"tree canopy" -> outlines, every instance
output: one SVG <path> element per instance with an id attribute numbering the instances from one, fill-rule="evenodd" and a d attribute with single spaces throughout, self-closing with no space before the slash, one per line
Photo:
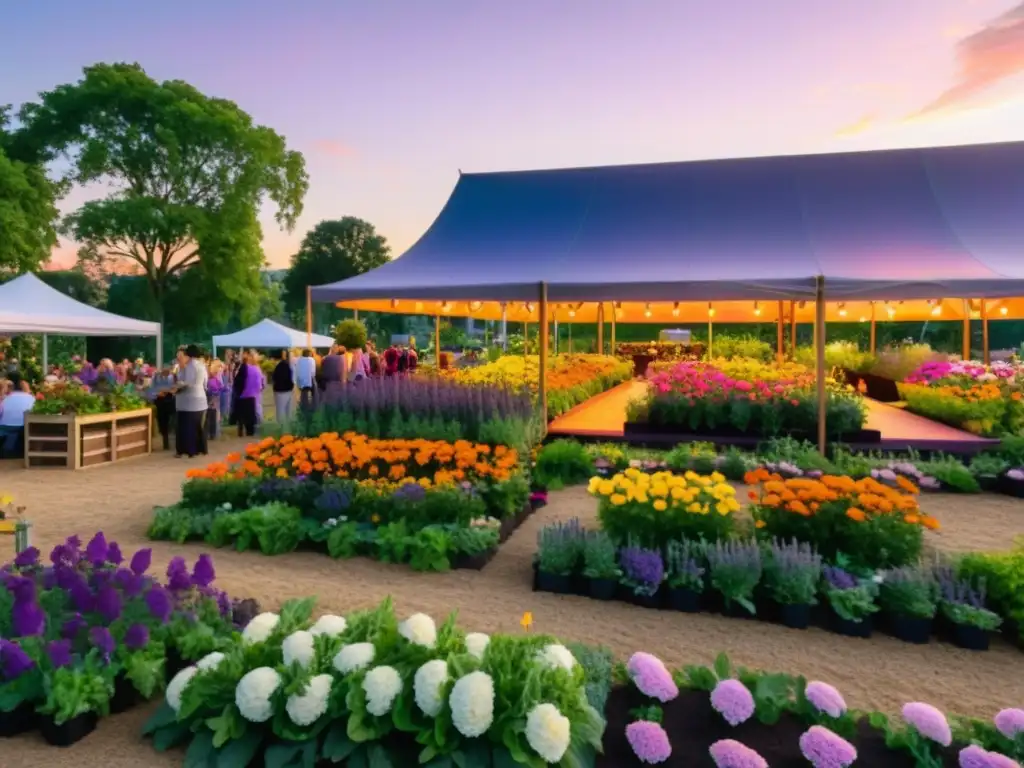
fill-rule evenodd
<path id="1" fill-rule="evenodd" d="M 66 218 L 63 231 L 82 245 L 79 258 L 115 272 L 130 272 L 144 276 L 162 316 L 169 288 L 187 272 L 193 272 L 210 300 L 201 310 L 229 316 L 236 311 L 253 311 L 262 299 L 259 271 L 264 263 L 258 214 L 261 204 L 273 203 L 277 224 L 290 230 L 301 213 L 308 182 L 303 155 L 287 148 L 284 138 L 271 129 L 257 124 L 232 101 L 207 96 L 183 81 L 156 82 L 139 65 L 118 63 L 87 66 L 82 79 L 41 94 L 40 101 L 23 105 L 14 143 L 21 153 L 44 164 L 61 156 L 70 162 L 65 181 L 80 184 L 105 183 L 112 191 L 104 198 L 86 203 Z"/>
<path id="2" fill-rule="evenodd" d="M 57 242 L 55 229 L 58 213 L 55 203 L 58 187 L 48 179 L 41 164 L 19 160 L 11 151 L 11 136 L 7 130 L 7 108 L 0 106 L 0 274 L 10 276 L 37 269 L 49 259 L 52 248 Z"/>
<path id="3" fill-rule="evenodd" d="M 372 224 L 357 217 L 347 216 L 340 219 L 321 221 L 305 235 L 296 254 L 292 257 L 290 266 L 284 278 L 285 306 L 292 313 L 305 312 L 306 286 L 318 285 L 346 279 L 383 265 L 390 259 L 390 248 L 382 235 L 378 234 Z"/>

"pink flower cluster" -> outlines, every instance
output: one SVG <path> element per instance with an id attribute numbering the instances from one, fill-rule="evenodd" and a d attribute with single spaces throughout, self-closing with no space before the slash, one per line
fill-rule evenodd
<path id="1" fill-rule="evenodd" d="M 902 718 L 922 736 L 943 746 L 949 746 L 952 741 L 951 729 L 945 716 L 942 712 L 933 706 L 922 702 L 913 702 L 905 705 L 902 709 Z"/>
<path id="2" fill-rule="evenodd" d="M 799 738 L 799 746 L 804 757 L 816 768 L 847 768 L 857 759 L 857 751 L 851 744 L 830 730 L 821 726 L 813 726 Z"/>
<path id="3" fill-rule="evenodd" d="M 650 654 L 642 652 L 632 654 L 627 664 L 627 671 L 636 687 L 645 695 L 664 703 L 671 701 L 678 696 L 679 690 L 673 679 L 671 674 L 660 659 Z"/>
<path id="4" fill-rule="evenodd" d="M 989 381 L 1013 379 L 1024 375 L 1024 369 L 1021 365 L 1002 361 L 995 362 L 988 366 L 976 361 L 951 361 L 942 360 L 925 362 L 905 378 L 907 383 L 929 385 L 942 383 L 946 380 L 968 379 L 976 381 Z"/>
<path id="5" fill-rule="evenodd" d="M 770 382 L 760 380 L 750 381 L 731 378 L 712 365 L 696 362 L 681 362 L 668 371 L 658 373 L 649 378 L 649 382 L 655 392 L 662 395 L 677 394 L 693 400 L 707 398 L 723 401 L 741 397 L 758 401 L 786 398 L 792 389 L 805 383 L 794 380 L 786 380 Z"/>
<path id="6" fill-rule="evenodd" d="M 626 728 L 626 738 L 638 759 L 643 763 L 652 765 L 665 762 L 671 755 L 671 746 L 667 735 L 661 725 L 650 721 L 641 720 L 629 724 Z"/>
<path id="7" fill-rule="evenodd" d="M 768 768 L 768 762 L 754 750 L 737 741 L 730 739 L 716 741 L 708 750 L 717 768 Z"/>
<path id="8" fill-rule="evenodd" d="M 960 768 L 1020 768 L 1019 763 L 1005 755 L 988 751 L 977 745 L 971 745 L 960 751 L 958 758 Z"/>
<path id="9" fill-rule="evenodd" d="M 994 718 L 994 724 L 1001 734 L 1008 739 L 1013 740 L 1018 736 L 1024 734 L 1024 710 L 1016 708 L 1002 709 Z"/>
<path id="10" fill-rule="evenodd" d="M 730 725 L 735 727 L 749 719 L 755 713 L 755 703 L 752 695 L 748 688 L 740 681 L 733 679 L 726 679 L 719 682 L 711 693 L 711 703 L 713 707 Z"/>
<path id="11" fill-rule="evenodd" d="M 835 687 L 820 681 L 811 681 L 806 685 L 805 695 L 809 703 L 819 712 L 834 718 L 838 718 L 847 712 L 847 706 L 843 697 Z"/>

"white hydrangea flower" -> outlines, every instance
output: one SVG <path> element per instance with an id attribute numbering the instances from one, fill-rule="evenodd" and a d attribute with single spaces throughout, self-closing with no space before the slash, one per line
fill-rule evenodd
<path id="1" fill-rule="evenodd" d="M 373 668 L 365 675 L 362 686 L 367 698 L 367 711 L 372 715 L 380 717 L 387 714 L 402 689 L 402 680 L 398 671 L 393 667 L 385 665 Z"/>
<path id="2" fill-rule="evenodd" d="M 273 716 L 273 709 L 270 699 L 281 683 L 281 677 L 275 670 L 269 667 L 260 667 L 252 670 L 242 677 L 236 687 L 235 702 L 242 716 L 249 721 L 259 723 L 265 722 Z"/>
<path id="3" fill-rule="evenodd" d="M 218 667 L 225 657 L 225 654 L 215 651 L 208 654 L 198 661 L 196 665 L 200 671 L 209 671 Z"/>
<path id="4" fill-rule="evenodd" d="M 290 667 L 293 662 L 297 662 L 304 668 L 308 668 L 315 658 L 314 637 L 309 631 L 299 630 L 286 637 L 281 645 L 284 664 Z"/>
<path id="5" fill-rule="evenodd" d="M 200 670 L 195 666 L 188 666 L 177 673 L 172 679 L 168 685 L 166 691 L 166 699 L 168 704 L 176 714 L 180 710 L 182 697 L 185 689 L 195 675 Z"/>
<path id="6" fill-rule="evenodd" d="M 399 624 L 399 633 L 410 642 L 429 648 L 433 648 L 436 642 L 437 634 L 435 621 L 429 616 L 422 613 L 415 613 Z"/>
<path id="7" fill-rule="evenodd" d="M 571 652 L 564 645 L 558 644 L 549 644 L 539 651 L 537 655 L 537 660 L 541 663 L 549 667 L 554 668 L 561 667 L 571 672 L 577 662 Z"/>
<path id="8" fill-rule="evenodd" d="M 265 612 L 256 616 L 247 624 L 242 633 L 243 643 L 252 644 L 265 641 L 269 637 L 276 627 L 280 619 L 278 614 L 270 612 Z"/>
<path id="9" fill-rule="evenodd" d="M 417 705 L 423 713 L 429 717 L 436 717 L 441 710 L 444 702 L 440 691 L 449 678 L 447 662 L 441 659 L 436 659 L 424 663 L 416 672 L 414 678 L 414 697 Z"/>
<path id="10" fill-rule="evenodd" d="M 549 764 L 556 764 L 562 759 L 570 744 L 570 721 L 552 703 L 542 703 L 533 707 L 528 714 L 525 733 L 528 745 Z"/>
<path id="11" fill-rule="evenodd" d="M 313 625 L 309 631 L 313 636 L 326 635 L 333 637 L 339 636 L 344 633 L 347 627 L 347 622 L 345 618 L 340 616 L 327 614 L 320 617 Z"/>
<path id="12" fill-rule="evenodd" d="M 475 671 L 464 676 L 455 682 L 449 700 L 453 724 L 462 735 L 468 738 L 475 738 L 485 734 L 493 722 L 494 706 L 494 685 L 491 676 L 481 671 Z"/>
<path id="13" fill-rule="evenodd" d="M 336 669 L 344 675 L 368 667 L 373 661 L 375 657 L 375 648 L 373 644 L 368 642 L 357 643 L 344 645 L 334 657 L 333 664 Z"/>
<path id="14" fill-rule="evenodd" d="M 286 711 L 292 722 L 300 726 L 309 726 L 316 722 L 327 710 L 333 679 L 330 674 L 321 674 L 312 678 L 303 693 L 290 695 L 286 702 Z"/>
<path id="15" fill-rule="evenodd" d="M 469 653 L 478 659 L 482 659 L 490 641 L 489 635 L 482 633 L 471 633 L 466 635 L 465 642 L 468 653 Z"/>

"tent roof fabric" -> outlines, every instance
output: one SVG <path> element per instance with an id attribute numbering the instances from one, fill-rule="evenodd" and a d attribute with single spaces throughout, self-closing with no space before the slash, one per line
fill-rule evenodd
<path id="1" fill-rule="evenodd" d="M 160 323 L 133 319 L 110 313 L 77 301 L 47 284 L 34 274 L 27 273 L 0 285 L 0 333 L 15 335 L 27 333 L 84 336 L 160 336 Z"/>
<path id="2" fill-rule="evenodd" d="M 957 296 L 989 299 L 1024 294 L 1024 142 L 964 146 L 462 175 L 433 225 L 402 257 L 360 276 L 311 289 L 315 301 L 387 298 L 403 299 L 525 301 L 538 299 L 538 283 L 547 282 L 549 301 L 678 301 L 806 299 L 814 295 L 817 276 L 824 276 L 826 296 L 831 300 L 908 299 Z"/>
<path id="3" fill-rule="evenodd" d="M 264 319 L 254 325 L 236 332 L 213 337 L 213 343 L 218 347 L 277 348 L 303 348 L 307 346 L 307 336 L 306 332 L 293 329 L 269 319 Z M 331 347 L 336 341 L 331 337 L 318 334 L 312 334 L 312 345 L 315 349 Z"/>

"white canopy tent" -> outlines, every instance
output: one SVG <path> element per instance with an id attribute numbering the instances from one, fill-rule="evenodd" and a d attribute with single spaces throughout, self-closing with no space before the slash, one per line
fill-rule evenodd
<path id="1" fill-rule="evenodd" d="M 162 357 L 162 329 L 159 323 L 124 317 L 81 303 L 53 288 L 32 273 L 26 273 L 0 286 L 0 333 L 11 335 L 42 334 L 44 339 L 43 360 L 44 369 L 48 368 L 48 335 L 91 336 L 136 336 L 155 337 L 157 341 L 156 355 L 158 365 Z"/>
<path id="2" fill-rule="evenodd" d="M 259 348 L 279 348 L 286 349 L 311 347 L 316 348 L 330 348 L 336 341 L 331 337 L 319 334 L 310 335 L 303 331 L 293 329 L 269 319 L 265 319 L 252 326 L 230 334 L 217 335 L 213 337 L 213 351 L 215 355 L 218 347 Z"/>

